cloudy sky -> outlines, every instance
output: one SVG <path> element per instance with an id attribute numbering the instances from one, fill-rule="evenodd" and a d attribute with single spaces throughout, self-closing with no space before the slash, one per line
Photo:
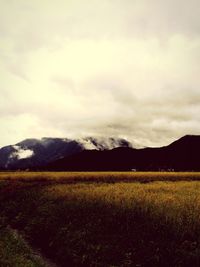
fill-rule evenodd
<path id="1" fill-rule="evenodd" d="M 186 134 L 200 134 L 200 4 L 199 0 L 55 0 L 0 0 L 0 134 L 0 146 L 12 144 L 26 138 L 55 137 L 78 137 L 92 135 L 100 135 L 125 137 L 142 145 L 158 146 L 167 144 L 179 137 Z"/>

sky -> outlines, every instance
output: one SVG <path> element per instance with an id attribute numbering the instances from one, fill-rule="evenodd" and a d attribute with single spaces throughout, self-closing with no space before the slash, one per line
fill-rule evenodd
<path id="1" fill-rule="evenodd" d="M 14 144 L 26 138 L 59 137 L 79 138 L 86 136 L 102 136 L 123 137 L 142 146 L 158 146 L 165 145 L 186 134 L 200 134 L 200 4 L 199 0 L 84 0 L 0 0 L 0 134 L 0 147 L 5 145 Z"/>

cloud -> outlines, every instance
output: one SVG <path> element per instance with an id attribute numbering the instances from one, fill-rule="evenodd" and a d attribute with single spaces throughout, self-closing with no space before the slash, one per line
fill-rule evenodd
<path id="1" fill-rule="evenodd" d="M 185 1 L 139 0 L 133 1 L 107 0 L 97 1 L 67 0 L 51 1 L 0 0 L 1 4 L 0 19 L 0 115 L 1 131 L 0 146 L 16 142 L 28 137 L 56 136 L 65 137 L 78 137 L 86 135 L 102 135 L 126 137 L 141 144 L 154 146 L 163 145 L 185 134 L 200 134 L 199 122 L 200 106 L 199 58 L 200 40 L 200 5 L 197 0 Z"/>
<path id="2" fill-rule="evenodd" d="M 13 147 L 15 150 L 16 151 L 12 153 L 9 157 L 9 159 L 15 158 L 19 159 L 23 159 L 32 157 L 34 155 L 34 151 L 27 149 L 23 149 L 19 146 L 15 146 L 17 145 L 13 146 Z"/>

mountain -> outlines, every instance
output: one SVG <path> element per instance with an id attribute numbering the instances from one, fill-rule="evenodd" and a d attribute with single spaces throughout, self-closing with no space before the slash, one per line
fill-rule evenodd
<path id="1" fill-rule="evenodd" d="M 130 170 L 147 171 L 200 171 L 200 136 L 195 136 L 187 135 L 167 146 L 156 148 L 150 148 L 136 149 L 128 147 L 120 147 L 109 150 L 97 151 L 99 150 L 83 151 L 76 154 L 63 158 L 45 166 L 44 170 L 58 171 L 62 170 L 71 171 L 130 171 Z"/>
<path id="2" fill-rule="evenodd" d="M 99 151 L 112 149 L 116 147 L 131 147 L 131 143 L 124 139 L 116 138 L 96 138 L 89 137 L 85 138 L 76 139 L 58 138 L 53 138 L 31 139 L 27 139 L 14 145 L 7 146 L 0 149 L 0 169 L 6 170 L 7 169 L 31 169 L 39 166 L 43 166 L 48 164 L 52 162 L 78 153 L 85 150 L 97 150 Z"/>
<path id="3" fill-rule="evenodd" d="M 132 147 L 132 144 L 124 139 L 114 138 L 92 138 L 92 137 L 76 139 L 47 138 L 37 139 L 28 139 L 14 145 L 0 148 L 0 170 L 12 170 L 23 169 L 53 171 L 128 171 L 132 170 L 145 171 L 161 171 L 165 170 L 184 171 L 200 171 L 200 136 L 196 135 L 187 135 L 166 146 L 155 148 L 149 147 L 137 149 Z"/>

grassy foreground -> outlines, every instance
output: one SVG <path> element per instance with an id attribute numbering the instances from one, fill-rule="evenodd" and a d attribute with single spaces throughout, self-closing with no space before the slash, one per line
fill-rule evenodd
<path id="1" fill-rule="evenodd" d="M 176 267 L 187 266 L 200 266 L 200 173 L 195 173 L 0 173 L 0 266 L 23 266 L 38 267 L 43 265 L 33 257 L 31 249 L 27 247 L 26 242 L 58 266 L 64 267 L 77 266 L 152 266 Z M 17 231 L 19 236 L 13 238 L 12 231 Z"/>
<path id="2" fill-rule="evenodd" d="M 47 267 L 46 263 L 43 260 L 40 256 L 35 253 L 23 239 L 20 235 L 18 235 L 16 231 L 13 230 L 8 227 L 5 227 L 0 230 L 0 266 L 13 267 L 13 266 L 22 267 L 26 266 L 33 267 Z"/>

